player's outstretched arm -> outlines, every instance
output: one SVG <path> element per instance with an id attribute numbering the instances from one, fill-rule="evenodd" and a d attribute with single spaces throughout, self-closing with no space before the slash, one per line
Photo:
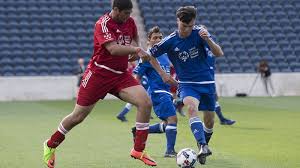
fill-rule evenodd
<path id="1" fill-rule="evenodd" d="M 133 54 L 138 54 L 138 53 L 141 49 L 140 47 L 128 46 L 120 45 L 118 44 L 114 41 L 110 42 L 104 44 L 105 47 L 111 55 L 116 56 L 121 56 Z"/>
<path id="2" fill-rule="evenodd" d="M 223 56 L 223 52 L 220 46 L 213 41 L 208 32 L 206 29 L 201 29 L 199 32 L 200 37 L 207 42 L 209 46 L 211 51 L 213 54 L 214 55 L 218 57 L 219 56 Z"/>
<path id="3" fill-rule="evenodd" d="M 161 77 L 164 82 L 169 84 L 172 85 L 176 85 L 178 84 L 176 80 L 172 78 L 172 76 L 167 74 L 160 66 L 158 62 L 154 57 L 150 56 L 150 61 L 149 61 L 152 66 L 158 73 Z"/>

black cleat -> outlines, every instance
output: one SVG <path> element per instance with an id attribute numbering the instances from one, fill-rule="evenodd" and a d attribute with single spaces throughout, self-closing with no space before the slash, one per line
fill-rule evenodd
<path id="1" fill-rule="evenodd" d="M 164 157 L 169 158 L 175 158 L 177 155 L 177 151 L 176 153 L 173 149 L 172 151 L 166 151 L 165 155 L 164 156 Z"/>
<path id="2" fill-rule="evenodd" d="M 199 154 L 198 152 L 197 158 L 198 162 L 203 165 L 206 163 L 206 157 L 212 155 L 212 153 L 208 146 L 209 145 L 199 145 L 198 143 L 199 150 Z"/>
<path id="3" fill-rule="evenodd" d="M 236 121 L 235 120 L 225 119 L 221 121 L 220 124 L 223 125 L 233 125 Z"/>
<path id="4" fill-rule="evenodd" d="M 117 120 L 118 119 L 122 122 L 128 122 L 128 121 L 125 116 L 117 116 Z"/>

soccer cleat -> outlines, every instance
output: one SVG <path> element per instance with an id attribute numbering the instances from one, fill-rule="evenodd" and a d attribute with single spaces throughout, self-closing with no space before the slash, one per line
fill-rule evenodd
<path id="1" fill-rule="evenodd" d="M 164 157 L 169 158 L 173 158 L 177 156 L 177 151 L 176 153 L 173 149 L 172 151 L 166 151 L 166 152 L 164 156 Z"/>
<path id="2" fill-rule="evenodd" d="M 49 167 L 47 168 L 54 168 L 55 164 L 55 148 L 51 148 L 47 146 L 47 139 L 44 143 L 44 150 L 43 159 L 44 163 Z"/>
<path id="3" fill-rule="evenodd" d="M 131 157 L 135 159 L 138 159 L 145 163 L 146 165 L 151 166 L 157 166 L 157 163 L 149 156 L 144 152 L 139 152 L 137 151 L 133 148 L 130 153 Z"/>
<path id="4" fill-rule="evenodd" d="M 197 156 L 197 159 L 200 164 L 204 165 L 206 162 L 206 157 L 212 155 L 212 153 L 208 146 L 209 145 L 201 145 L 197 144 L 199 148 L 200 151 L 199 152 Z"/>
<path id="5" fill-rule="evenodd" d="M 125 116 L 117 116 L 117 120 L 118 119 L 122 122 L 128 122 L 128 121 Z"/>
<path id="6" fill-rule="evenodd" d="M 235 120 L 225 119 L 219 122 L 221 123 L 219 124 L 224 125 L 233 125 L 236 121 Z"/>

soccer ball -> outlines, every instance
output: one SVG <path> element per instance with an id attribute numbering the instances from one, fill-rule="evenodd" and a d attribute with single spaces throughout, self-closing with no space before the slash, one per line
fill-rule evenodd
<path id="1" fill-rule="evenodd" d="M 196 152 L 193 150 L 189 148 L 185 148 L 181 150 L 180 150 L 178 154 L 177 155 L 176 161 L 178 166 L 181 168 L 194 168 L 195 164 L 196 164 L 197 156 Z"/>

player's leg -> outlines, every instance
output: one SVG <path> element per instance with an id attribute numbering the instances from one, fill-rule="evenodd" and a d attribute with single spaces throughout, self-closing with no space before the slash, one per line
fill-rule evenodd
<path id="1" fill-rule="evenodd" d="M 223 116 L 222 109 L 218 101 L 217 100 L 215 107 L 215 111 L 220 121 L 220 124 L 223 125 L 232 125 L 237 121 L 229 119 L 228 119 Z"/>
<path id="2" fill-rule="evenodd" d="M 150 125 L 149 129 L 149 133 L 164 133 L 167 125 L 166 119 L 168 118 L 163 114 L 167 112 L 166 110 L 170 110 L 167 108 L 169 107 L 169 103 L 172 99 L 173 98 L 169 95 L 165 93 L 152 93 L 150 95 L 153 106 L 154 113 L 155 113 L 157 117 L 161 119 L 164 122 L 161 122 Z M 173 105 L 172 108 L 174 109 Z"/>
<path id="3" fill-rule="evenodd" d="M 222 109 L 218 101 L 219 98 L 216 92 L 215 97 L 216 101 L 215 106 L 215 111 L 220 121 L 220 124 L 223 125 L 233 125 L 236 121 L 229 119 L 228 119 L 223 116 Z M 202 109 L 203 110 L 208 110 L 206 109 Z M 198 111 L 201 111 L 201 108 L 200 110 Z"/>
<path id="4" fill-rule="evenodd" d="M 207 155 L 208 156 L 211 155 L 211 152 L 206 142 L 203 125 L 200 118 L 197 116 L 199 102 L 196 98 L 188 96 L 183 99 L 184 105 L 187 106 L 189 119 L 190 127 L 193 134 L 197 142 L 197 144 L 199 148 L 199 152 L 197 156 L 197 158 L 200 164 L 205 164 Z"/>
<path id="5" fill-rule="evenodd" d="M 155 133 L 153 134 L 158 133 L 165 133 L 165 130 L 167 123 L 162 121 L 163 122 L 160 122 L 153 124 L 149 126 L 149 134 L 152 134 Z"/>
<path id="6" fill-rule="evenodd" d="M 164 157 L 176 157 L 177 153 L 175 150 L 176 139 L 177 135 L 177 118 L 175 108 L 174 111 L 175 115 L 171 116 L 167 118 L 167 125 L 165 130 L 166 134 L 167 145 L 167 149 L 165 153 Z"/>
<path id="7" fill-rule="evenodd" d="M 214 112 L 215 108 L 216 96 L 215 94 L 201 94 L 201 102 L 199 106 L 199 112 L 200 110 L 204 112 L 203 117 L 204 115 L 204 131 L 207 144 L 208 143 L 209 143 L 211 137 L 213 133 L 214 122 L 214 118 L 215 114 Z"/>
<path id="8" fill-rule="evenodd" d="M 72 113 L 66 116 L 60 123 L 57 130 L 50 138 L 50 139 L 44 142 L 44 152 L 43 159 L 45 164 L 50 168 L 54 168 L 55 164 L 55 151 L 56 147 L 60 145 L 63 141 L 65 139 L 65 135 L 74 127 L 83 121 L 93 108 L 95 104 L 88 106 L 81 106 L 77 104 L 76 104 L 74 109 Z"/>
<path id="9" fill-rule="evenodd" d="M 151 101 L 144 88 L 140 85 L 134 85 L 136 86 L 132 86 L 122 89 L 118 94 L 118 95 L 121 99 L 134 105 L 137 107 L 136 124 L 136 135 L 134 141 L 134 147 L 131 152 L 131 156 L 142 161 L 146 164 L 152 166 L 157 166 L 156 162 L 152 159 L 146 154 L 144 152 L 145 147 L 148 135 L 149 126 L 149 122 L 151 110 L 151 105 L 152 107 Z"/>
<path id="10" fill-rule="evenodd" d="M 118 119 L 123 122 L 127 122 L 128 121 L 125 116 L 131 109 L 132 108 L 132 104 L 128 103 L 126 103 L 126 104 L 122 111 L 117 115 L 117 119 Z"/>
<path id="11" fill-rule="evenodd" d="M 203 113 L 204 119 L 204 131 L 205 137 L 207 144 L 208 144 L 213 134 L 214 120 L 214 115 L 215 117 L 214 113 L 215 115 L 214 111 L 204 111 L 204 115 Z"/>
<path id="12" fill-rule="evenodd" d="M 153 108 L 155 113 L 161 120 L 166 121 L 166 125 L 165 129 L 167 144 L 167 148 L 164 156 L 167 157 L 174 157 L 178 154 L 175 151 L 175 146 L 177 134 L 177 121 L 176 110 L 173 104 L 172 97 L 173 96 L 169 93 L 156 93 L 151 95 L 151 99 L 153 104 Z"/>
<path id="13" fill-rule="evenodd" d="M 111 85 L 106 84 L 111 82 L 110 80 L 106 80 L 101 77 L 101 75 L 93 74 L 91 70 L 87 70 L 83 78 L 82 83 L 80 87 L 77 99 L 77 103 L 74 108 L 71 114 L 67 115 L 60 123 L 57 130 L 51 137 L 51 138 L 44 143 L 44 158 L 43 156 L 44 161 L 48 166 L 50 168 L 54 168 L 55 148 L 65 139 L 65 135 L 74 127 L 83 121 L 86 117 L 92 110 L 94 106 L 98 100 L 104 98 Z"/>
<path id="14" fill-rule="evenodd" d="M 191 130 L 196 140 L 199 144 L 201 144 L 205 145 L 206 143 L 206 141 L 204 135 L 203 129 L 203 125 L 198 115 L 197 116 L 199 101 L 195 98 L 190 96 L 183 98 L 184 105 L 187 106 L 187 110 L 189 119 L 189 123 L 191 128 Z"/>
<path id="15" fill-rule="evenodd" d="M 222 113 L 221 110 L 221 108 L 218 101 L 216 101 L 215 110 L 216 113 L 221 123 L 223 123 L 221 122 L 225 120 L 225 118 Z"/>

